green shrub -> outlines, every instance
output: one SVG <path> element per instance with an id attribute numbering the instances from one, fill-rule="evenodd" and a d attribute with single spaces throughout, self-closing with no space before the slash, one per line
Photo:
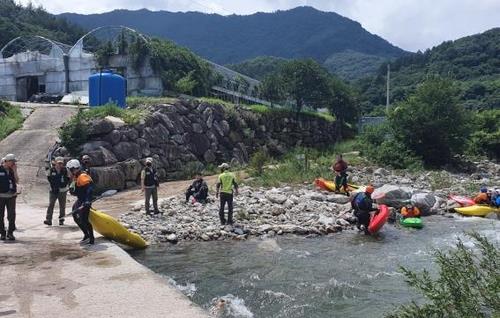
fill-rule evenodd
<path id="1" fill-rule="evenodd" d="M 474 131 L 471 135 L 469 148 L 468 150 L 468 154 L 474 156 L 487 156 L 491 158 L 500 159 L 500 109 L 494 109 L 492 110 L 482 111 L 476 114 L 474 124 Z"/>
<path id="2" fill-rule="evenodd" d="M 80 110 L 75 116 L 62 126 L 59 130 L 59 135 L 62 145 L 66 147 L 71 154 L 75 156 L 79 154 L 81 145 L 88 141 L 88 125 L 83 116 L 83 111 Z"/>
<path id="3" fill-rule="evenodd" d="M 412 302 L 399 308 L 393 313 L 385 316 L 389 318 L 439 318 L 443 317 L 452 318 L 477 317 L 500 317 L 500 252 L 497 246 L 490 242 L 484 237 L 476 233 L 467 235 L 473 239 L 478 251 L 467 248 L 461 240 L 457 241 L 456 248 L 450 252 L 435 251 L 435 260 L 439 269 L 439 275 L 434 279 L 427 270 L 418 273 L 406 268 L 401 268 L 408 284 L 422 294 L 425 299 L 423 303 Z"/>
<path id="4" fill-rule="evenodd" d="M 11 133 L 21 127 L 24 120 L 20 108 L 12 105 L 8 102 L 0 101 L 0 141 L 6 137 Z"/>
<path id="5" fill-rule="evenodd" d="M 258 176 L 262 175 L 264 167 L 264 166 L 269 159 L 269 157 L 265 151 L 261 150 L 259 150 L 252 155 L 250 159 L 249 165 L 250 167 L 253 171 Z"/>
<path id="6" fill-rule="evenodd" d="M 149 106 L 163 104 L 172 104 L 176 102 L 178 98 L 166 97 L 152 97 L 134 96 L 130 96 L 132 97 L 127 97 L 126 102 L 128 109 L 132 109 L 137 108 L 140 106 Z"/>
<path id="7" fill-rule="evenodd" d="M 89 120 L 99 118 L 104 118 L 107 116 L 111 116 L 115 117 L 120 118 L 126 123 L 132 125 L 137 124 L 142 119 L 146 116 L 146 111 L 139 109 L 123 109 L 112 103 L 97 107 L 93 107 L 86 110 L 81 115 L 84 120 Z"/>

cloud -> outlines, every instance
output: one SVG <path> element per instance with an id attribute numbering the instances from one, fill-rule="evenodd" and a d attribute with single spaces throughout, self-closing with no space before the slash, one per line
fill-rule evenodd
<path id="1" fill-rule="evenodd" d="M 445 41 L 484 31 L 491 28 L 500 26 L 500 0 L 370 0 L 214 0 L 94 0 L 78 1 L 56 0 L 32 0 L 33 4 L 41 4 L 50 12 L 54 13 L 71 12 L 86 13 L 99 13 L 119 9 L 136 9 L 147 8 L 151 10 L 184 11 L 199 11 L 226 15 L 234 13 L 239 14 L 249 14 L 260 11 L 269 12 L 288 9 L 298 6 L 308 5 L 324 11 L 333 11 L 357 21 L 361 23 L 365 29 L 386 39 L 390 42 L 405 49 L 413 51 L 426 49 Z M 30 0 L 20 0 L 26 4 Z"/>

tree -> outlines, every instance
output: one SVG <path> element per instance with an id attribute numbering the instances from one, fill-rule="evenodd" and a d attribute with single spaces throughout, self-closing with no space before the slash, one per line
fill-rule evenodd
<path id="1" fill-rule="evenodd" d="M 109 60 L 111 56 L 115 53 L 115 50 L 111 41 L 108 41 L 97 50 L 95 54 L 97 63 L 99 67 L 103 68 L 109 66 Z"/>
<path id="2" fill-rule="evenodd" d="M 349 87 L 339 80 L 333 77 L 329 81 L 329 94 L 327 102 L 327 106 L 329 110 L 336 118 L 336 133 L 337 141 L 342 140 L 342 130 L 346 122 L 355 123 L 359 114 L 359 109 L 353 93 Z"/>
<path id="3" fill-rule="evenodd" d="M 387 315 L 386 318 L 431 318 L 446 317 L 451 318 L 474 317 L 500 317 L 500 253 L 498 248 L 484 237 L 476 233 L 469 234 L 479 251 L 468 249 L 460 239 L 456 245 L 456 249 L 449 253 L 438 251 L 434 254 L 439 270 L 439 276 L 433 280 L 429 272 L 425 270 L 420 274 L 402 267 L 407 283 L 421 293 L 427 301 L 422 304 L 412 303 L 402 306 L 393 313 Z"/>
<path id="4" fill-rule="evenodd" d="M 469 117 L 464 109 L 457 101 L 457 90 L 451 81 L 438 77 L 429 79 L 418 87 L 416 93 L 412 95 L 405 101 L 399 103 L 389 115 L 389 119 L 394 137 L 405 145 L 418 156 L 422 158 L 425 164 L 436 167 L 449 163 L 454 155 L 462 152 L 466 145 L 469 132 Z"/>
<path id="5" fill-rule="evenodd" d="M 260 85 L 260 94 L 261 98 L 270 102 L 272 107 L 274 103 L 278 103 L 282 101 L 285 97 L 284 85 L 282 80 L 279 74 L 276 73 L 266 76 Z"/>
<path id="6" fill-rule="evenodd" d="M 285 64 L 282 69 L 281 74 L 284 90 L 287 96 L 296 102 L 294 106 L 297 113 L 301 111 L 304 105 L 306 105 L 312 108 L 319 108 L 326 105 L 326 101 L 328 97 L 328 72 L 312 59 L 307 59 L 305 60 L 297 60 L 291 61 Z"/>

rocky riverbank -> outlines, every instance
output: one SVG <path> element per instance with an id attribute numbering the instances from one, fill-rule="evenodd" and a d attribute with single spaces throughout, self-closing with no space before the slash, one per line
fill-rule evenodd
<path id="1" fill-rule="evenodd" d="M 132 211 L 122 215 L 120 220 L 132 230 L 139 233 L 152 243 L 161 242 L 174 242 L 186 240 L 201 240 L 206 241 L 232 239 L 245 239 L 252 236 L 292 234 L 310 236 L 326 235 L 348 229 L 353 229 L 355 220 L 351 214 L 348 196 L 319 191 L 311 185 L 286 186 L 272 189 L 241 187 L 239 196 L 235 198 L 234 226 L 221 226 L 218 217 L 218 202 L 213 201 L 204 205 L 197 203 L 185 203 L 182 195 L 160 199 L 160 205 L 165 214 L 156 216 L 146 216 L 141 203 L 137 204 Z M 406 171 L 390 171 L 382 168 L 366 167 L 352 167 L 350 174 L 353 182 L 363 184 L 373 183 L 378 187 L 373 196 L 379 198 L 377 202 L 389 205 L 393 214 L 405 201 L 410 200 L 420 207 L 424 214 L 446 214 L 455 203 L 446 199 L 450 193 L 471 195 L 483 184 L 492 186 L 500 184 L 499 165 L 492 163 L 481 163 L 478 172 L 472 175 L 454 174 L 444 171 L 413 174 Z"/>

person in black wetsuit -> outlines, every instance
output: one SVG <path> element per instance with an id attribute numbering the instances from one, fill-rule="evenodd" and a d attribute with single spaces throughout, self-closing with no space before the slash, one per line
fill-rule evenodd
<path id="1" fill-rule="evenodd" d="M 186 194 L 186 198 L 185 202 L 188 203 L 190 197 L 193 196 L 194 200 L 201 203 L 205 203 L 207 199 L 208 195 L 208 187 L 207 183 L 203 180 L 202 174 L 198 174 L 195 180 L 186 191 L 185 196 Z"/>
<path id="2" fill-rule="evenodd" d="M 49 198 L 49 205 L 47 209 L 46 218 L 44 224 L 51 226 L 52 224 L 52 219 L 54 208 L 56 201 L 60 202 L 59 203 L 59 225 L 63 225 L 64 221 L 67 193 L 69 189 L 69 185 L 71 176 L 68 170 L 64 165 L 64 158 L 58 156 L 55 160 L 55 165 L 49 171 L 47 177 L 50 185 Z"/>
<path id="3" fill-rule="evenodd" d="M 373 201 L 371 196 L 374 191 L 374 186 L 369 185 L 364 192 L 360 192 L 355 195 L 351 203 L 352 207 L 354 210 L 354 214 L 357 219 L 357 228 L 362 231 L 367 235 L 370 235 L 368 228 L 370 221 L 370 217 L 372 212 L 377 211 L 377 208 L 373 207 Z"/>

